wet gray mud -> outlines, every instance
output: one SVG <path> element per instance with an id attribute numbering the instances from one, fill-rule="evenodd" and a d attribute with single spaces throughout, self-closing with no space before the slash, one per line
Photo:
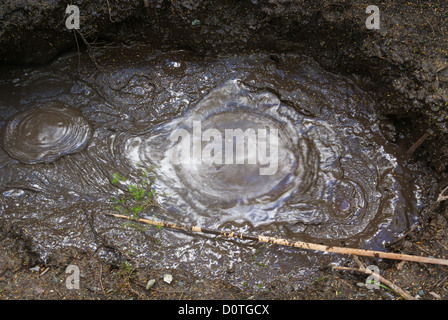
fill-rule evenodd
<path id="1" fill-rule="evenodd" d="M 163 209 L 147 207 L 139 213 L 142 217 L 211 228 L 328 244 L 380 250 L 415 223 L 420 199 L 419 187 L 410 182 L 412 174 L 396 145 L 389 143 L 387 138 L 395 133 L 376 112 L 375 96 L 362 91 L 351 79 L 325 71 L 308 56 L 292 54 L 272 55 L 264 53 L 199 57 L 186 51 L 161 52 L 142 46 L 96 49 L 95 56 L 67 54 L 46 66 L 8 70 L 2 73 L 0 86 L 2 137 L 0 156 L 0 219 L 22 229 L 31 240 L 33 249 L 45 261 L 58 249 L 72 247 L 93 253 L 106 262 L 117 263 L 122 257 L 113 248 L 118 248 L 144 265 L 160 268 L 180 268 L 200 277 L 213 277 L 228 281 L 238 287 L 258 285 L 274 279 L 289 279 L 301 287 L 313 279 L 313 273 L 329 263 L 341 263 L 344 257 L 246 241 L 219 239 L 204 235 L 151 227 L 137 228 L 103 214 L 115 210 L 111 199 L 124 193 L 128 184 L 139 182 L 142 168 L 153 169 L 155 198 Z M 226 128 L 246 133 L 246 140 L 239 146 L 246 151 L 238 156 L 236 148 L 226 149 Z M 119 183 L 111 183 L 115 172 L 128 179 Z M 189 154 L 191 162 L 176 161 Z"/>

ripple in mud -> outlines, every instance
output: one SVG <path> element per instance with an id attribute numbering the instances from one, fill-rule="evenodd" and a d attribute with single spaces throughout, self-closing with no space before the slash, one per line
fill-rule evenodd
<path id="1" fill-rule="evenodd" d="M 402 201 L 398 193 L 384 191 L 396 188 L 397 180 L 393 174 L 396 163 L 375 141 L 375 137 L 367 133 L 370 129 L 353 120 L 347 133 L 346 122 L 330 124 L 323 119 L 304 115 L 282 103 L 276 95 L 268 91 L 252 89 L 237 80 L 233 80 L 213 90 L 185 117 L 177 118 L 155 127 L 151 134 L 126 141 L 126 154 L 135 165 L 155 166 L 158 177 L 156 184 L 162 192 L 173 196 L 164 200 L 175 208 L 182 208 L 177 215 L 187 215 L 197 222 L 218 227 L 229 221 L 245 221 L 256 227 L 277 223 L 286 223 L 289 229 L 296 233 L 304 233 L 312 238 L 345 239 L 367 231 L 372 237 L 378 230 L 378 225 L 396 215 L 396 205 Z M 260 130 L 275 132 L 278 136 L 274 141 L 264 134 L 260 140 Z M 241 135 L 234 138 L 238 129 Z"/>
<path id="2" fill-rule="evenodd" d="M 78 110 L 58 105 L 58 103 L 48 103 L 48 105 L 33 108 L 19 113 L 13 116 L 4 127 L 1 141 L 3 149 L 12 157 L 24 163 L 29 164 L 44 162 L 48 163 L 54 161 L 64 155 L 80 151 L 85 147 L 91 136 L 92 132 L 91 128 L 87 121 L 83 118 Z"/>

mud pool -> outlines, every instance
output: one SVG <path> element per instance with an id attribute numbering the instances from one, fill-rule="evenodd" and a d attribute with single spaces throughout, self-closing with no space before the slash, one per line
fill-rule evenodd
<path id="1" fill-rule="evenodd" d="M 136 229 L 102 214 L 115 211 L 110 199 L 126 192 L 126 184 L 138 182 L 141 177 L 141 168 L 153 168 L 155 198 L 163 209 L 147 208 L 140 213 L 141 217 L 213 228 L 260 234 L 298 240 L 379 250 L 415 223 L 419 202 L 419 187 L 410 182 L 412 173 L 405 165 L 399 149 L 386 138 L 395 133 L 391 127 L 382 125 L 383 118 L 376 113 L 375 96 L 362 91 L 351 79 L 327 72 L 309 57 L 290 54 L 274 55 L 258 53 L 209 57 L 198 57 L 185 51 L 161 52 L 142 46 L 124 48 L 105 48 L 95 50 L 95 63 L 89 55 L 66 54 L 47 66 L 4 70 L 0 80 L 0 123 L 3 127 L 0 157 L 0 218 L 24 230 L 44 261 L 56 248 L 73 247 L 96 253 L 100 259 L 115 263 L 119 258 L 109 244 L 119 247 L 143 264 L 161 268 L 181 268 L 199 276 L 223 278 L 240 287 L 243 283 L 255 286 L 275 278 L 295 280 L 299 285 L 312 279 L 312 273 L 331 262 L 339 263 L 343 257 L 243 241 L 218 240 L 208 236 L 154 228 Z M 244 144 L 247 152 L 235 163 L 173 163 L 171 152 L 181 142 L 169 138 L 175 130 L 192 133 L 199 122 L 202 132 L 212 128 L 221 133 L 227 129 L 258 130 L 269 128 L 278 133 L 278 140 L 263 140 L 266 145 L 275 146 L 278 163 L 249 163 L 251 144 Z M 218 143 L 216 137 L 201 137 L 198 150 L 203 154 L 214 140 L 212 156 L 224 156 L 224 140 Z M 128 178 L 119 185 L 111 183 L 114 172 Z M 276 165 L 272 174 L 259 175 L 271 165 Z"/>

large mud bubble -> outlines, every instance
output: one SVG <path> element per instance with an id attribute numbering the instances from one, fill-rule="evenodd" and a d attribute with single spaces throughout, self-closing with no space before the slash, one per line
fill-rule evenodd
<path id="1" fill-rule="evenodd" d="M 378 231 L 378 225 L 395 219 L 396 205 L 401 201 L 399 193 L 392 191 L 397 181 L 394 175 L 397 164 L 375 140 L 370 128 L 356 120 L 342 119 L 350 115 L 339 116 L 339 124 L 329 123 L 326 119 L 302 114 L 282 103 L 274 93 L 258 89 L 251 90 L 236 78 L 213 90 L 184 118 L 177 118 L 157 126 L 148 135 L 132 138 L 126 142 L 124 154 L 129 155 L 132 163 L 157 166 L 159 190 L 176 196 L 164 199 L 174 208 L 183 208 L 177 214 L 195 217 L 194 221 L 219 227 L 228 221 L 247 221 L 254 226 L 267 225 L 273 223 L 285 223 L 291 231 L 319 239 L 344 239 L 366 232 L 372 235 Z M 217 135 L 210 140 L 215 143 L 220 134 L 224 137 L 225 130 L 259 130 L 263 128 L 275 129 L 278 134 L 272 163 L 249 163 L 251 143 L 257 144 L 256 138 L 249 142 L 246 134 L 246 145 L 235 145 L 246 150 L 242 163 L 220 161 L 216 164 L 202 161 L 183 163 L 173 163 L 172 149 L 183 142 L 173 141 L 171 134 L 180 128 L 188 133 L 188 146 L 181 152 L 190 151 L 191 158 L 194 146 L 189 134 L 206 134 L 208 129 L 216 130 Z M 201 137 L 200 155 L 205 153 L 210 141 Z M 224 142 L 218 141 L 219 151 L 225 159 L 227 149 Z M 271 174 L 262 174 L 261 169 L 272 170 Z"/>
<path id="2" fill-rule="evenodd" d="M 65 151 L 47 163 L 22 164 L 13 157 L 16 145 L 8 144 L 1 153 L 1 218 L 26 230 L 44 260 L 56 249 L 71 246 L 95 252 L 103 259 L 112 259 L 113 254 L 104 248 L 104 241 L 117 244 L 145 263 L 158 267 L 181 267 L 200 275 L 215 275 L 241 284 L 243 276 L 251 275 L 254 282 L 268 275 L 288 275 L 300 277 L 335 257 L 315 253 L 259 244 L 216 240 L 206 236 L 150 228 L 143 232 L 123 227 L 123 223 L 100 214 L 114 209 L 109 199 L 123 192 L 110 183 L 114 171 L 128 177 L 128 181 L 139 180 L 141 166 L 154 167 L 156 198 L 165 209 L 164 213 L 156 212 L 158 218 L 170 221 L 311 241 L 337 245 L 341 243 L 362 248 L 379 249 L 415 222 L 419 188 L 409 184 L 410 174 L 380 130 L 381 117 L 375 113 L 375 98 L 362 91 L 349 79 L 324 71 L 310 58 L 299 55 L 282 55 L 280 61 L 273 61 L 268 54 L 198 58 L 186 52 L 163 53 L 146 51 L 130 47 L 121 51 L 105 49 L 97 54 L 109 72 L 98 70 L 85 57 L 86 67 L 81 73 L 75 57 L 68 55 L 37 71 L 16 72 L 1 83 L 3 123 L 39 107 L 40 111 L 57 103 L 68 105 L 90 123 L 89 140 L 73 153 Z M 173 163 L 170 153 L 178 142 L 169 138 L 173 131 L 181 129 L 191 133 L 198 122 L 203 132 L 211 128 L 223 132 L 227 129 L 277 129 L 278 168 L 273 175 L 259 175 L 261 164 L 223 164 L 197 163 L 185 165 Z M 254 252 L 263 252 L 263 263 L 271 268 L 253 268 Z M 142 213 L 143 217 L 153 217 L 155 211 L 149 210 Z M 200 147 L 203 152 L 209 141 L 203 140 Z"/>

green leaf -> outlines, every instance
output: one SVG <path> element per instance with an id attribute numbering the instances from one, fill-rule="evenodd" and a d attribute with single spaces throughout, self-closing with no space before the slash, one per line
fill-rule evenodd
<path id="1" fill-rule="evenodd" d="M 126 179 L 126 178 L 117 173 L 114 173 L 113 175 L 112 184 L 116 184 L 120 181 L 125 181 Z"/>
<path id="2" fill-rule="evenodd" d="M 136 214 L 142 211 L 143 209 L 143 207 L 141 206 L 137 206 L 139 207 L 135 207 L 130 210 L 134 211 L 132 212 Z"/>

